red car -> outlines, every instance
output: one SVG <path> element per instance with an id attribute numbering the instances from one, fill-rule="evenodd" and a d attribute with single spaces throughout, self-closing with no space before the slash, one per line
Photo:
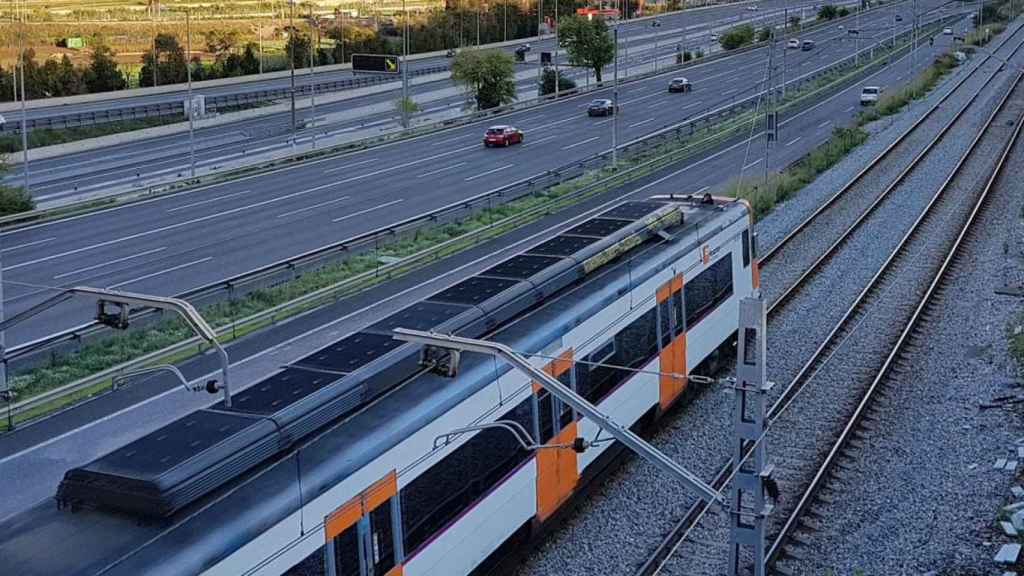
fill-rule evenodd
<path id="1" fill-rule="evenodd" d="M 523 142 L 523 133 L 517 128 L 510 126 L 505 126 L 492 126 L 486 130 L 483 140 L 485 147 L 496 146 L 509 146 L 509 145 Z"/>

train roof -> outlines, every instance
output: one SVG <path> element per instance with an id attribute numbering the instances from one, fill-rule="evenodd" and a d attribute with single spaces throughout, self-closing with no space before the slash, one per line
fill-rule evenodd
<path id="1" fill-rule="evenodd" d="M 354 386 L 326 392 L 353 374 L 362 385 L 379 375 L 396 379 L 395 363 L 407 370 L 410 355 L 397 352 L 414 346 L 397 342 L 387 335 L 395 326 L 428 329 L 459 324 L 476 332 L 493 330 L 495 321 L 502 327 L 489 338 L 528 352 L 542 351 L 583 318 L 591 315 L 735 221 L 747 218 L 747 208 L 735 202 L 666 201 L 625 203 L 467 279 L 313 353 L 235 395 L 238 404 L 227 410 L 221 402 L 206 410 L 210 417 L 194 418 L 196 412 L 84 466 L 99 479 L 111 471 L 136 484 L 155 479 L 169 484 L 184 462 L 203 457 L 203 449 L 219 444 L 226 450 L 241 450 L 232 433 L 256 421 L 263 439 L 283 429 L 270 417 L 317 400 L 343 398 Z M 472 354 L 462 360 L 458 386 L 447 385 L 441 376 L 423 372 L 362 399 L 370 403 L 353 403 L 332 421 L 323 415 L 303 426 L 310 431 L 285 449 L 264 455 L 256 466 L 222 470 L 234 476 L 163 517 L 148 517 L 87 506 L 71 513 L 45 501 L 9 520 L 0 530 L 0 553 L 12 574 L 199 574 L 274 525 L 292 516 L 309 502 L 503 374 L 509 368 Z M 514 306 L 510 316 L 501 310 L 522 297 L 537 298 L 523 283 L 536 287 L 538 275 L 556 269 L 562 274 L 576 270 L 576 278 L 528 307 Z M 642 229 L 653 213 L 663 216 L 672 210 L 683 215 L 672 228 L 656 230 L 662 242 L 641 243 L 615 232 Z M 512 290 L 517 296 L 502 303 L 498 297 Z M 284 395 L 273 390 L 281 386 L 299 393 Z M 631 248 L 629 264 L 617 258 Z M 164 450 L 160 443 L 169 440 L 174 449 Z"/>

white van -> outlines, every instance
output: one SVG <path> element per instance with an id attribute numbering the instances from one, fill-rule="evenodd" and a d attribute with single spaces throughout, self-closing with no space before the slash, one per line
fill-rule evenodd
<path id="1" fill-rule="evenodd" d="M 860 105 L 871 105 L 877 103 L 883 91 L 883 88 L 878 86 L 866 86 L 862 88 L 860 99 Z"/>

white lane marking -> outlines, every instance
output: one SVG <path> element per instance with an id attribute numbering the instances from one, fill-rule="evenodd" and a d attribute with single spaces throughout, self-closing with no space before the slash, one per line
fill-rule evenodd
<path id="1" fill-rule="evenodd" d="M 682 110 L 699 105 L 703 102 L 698 100 L 698 101 L 691 103 L 681 107 L 680 110 Z"/>
<path id="2" fill-rule="evenodd" d="M 509 168 L 514 166 L 514 164 L 508 164 L 479 174 L 472 176 L 468 177 L 463 180 L 470 181 L 492 174 Z"/>
<path id="3" fill-rule="evenodd" d="M 641 121 L 627 126 L 627 128 L 630 128 L 642 125 L 653 121 L 655 118 L 654 119 L 653 117 L 646 120 Z"/>
<path id="4" fill-rule="evenodd" d="M 11 266 L 4 267 L 4 270 L 12 270 L 99 248 L 138 238 L 171 230 L 217 218 L 295 197 L 338 185 L 341 182 L 333 182 L 320 186 L 247 205 L 185 221 L 113 239 L 40 258 Z"/>
<path id="5" fill-rule="evenodd" d="M 278 215 L 277 218 L 281 218 L 296 214 L 343 201 L 349 198 L 349 196 L 342 196 L 337 198 L 302 208 L 297 209 L 283 213 Z"/>
<path id="6" fill-rule="evenodd" d="M 431 156 L 426 157 L 405 163 L 381 169 L 364 174 L 347 178 L 338 182 L 338 184 L 350 182 L 389 172 L 400 169 L 409 167 L 442 157 L 447 156 L 470 149 L 479 147 L 479 144 L 473 144 Z"/>
<path id="7" fill-rule="evenodd" d="M 82 426 L 62 433 L 9 455 L 0 457 L 0 465 L 58 442 L 66 438 L 113 419 L 147 404 L 158 401 L 171 394 L 179 394 L 181 390 L 175 387 L 110 414 L 90 421 Z M 286 348 L 299 341 L 315 333 L 320 332 L 374 308 L 388 303 L 420 288 L 419 284 L 386 297 L 368 306 L 352 312 L 306 331 L 241 360 L 232 366 L 240 366 Z M 759 134 L 734 144 L 729 147 L 670 173 L 635 190 L 632 195 L 638 195 L 644 191 L 676 177 L 680 174 L 704 164 L 745 145 L 760 136 Z M 780 127 L 853 90 L 851 89 L 836 94 L 817 104 L 799 112 L 790 118 L 781 122 Z M 515 248 L 541 237 L 548 236 L 563 223 L 560 223 L 514 243 L 506 248 L 511 252 Z M 467 263 L 441 274 L 435 280 L 457 274 L 483 260 L 494 258 L 490 255 Z M 576 221 L 581 221 L 605 209 L 607 205 L 602 205 L 575 217 Z M 219 373 L 219 369 L 193 380 L 193 382 L 200 382 Z M 883 69 L 863 79 L 867 80 L 876 76 L 887 68 Z M 905 55 L 895 62 L 900 63 L 907 56 Z"/>
<path id="8" fill-rule="evenodd" d="M 599 136 L 595 136 L 588 139 L 563 147 L 562 150 L 566 150 L 586 144 L 600 138 Z"/>
<path id="9" fill-rule="evenodd" d="M 754 166 L 755 166 L 761 162 L 763 160 L 760 158 L 756 160 L 744 166 L 743 165 L 743 170 L 745 170 Z"/>
<path id="10" fill-rule="evenodd" d="M 802 139 L 802 136 L 800 136 L 786 143 L 785 146 L 790 146 L 795 143 Z"/>
<path id="11" fill-rule="evenodd" d="M 113 264 L 159 252 L 165 250 L 167 247 L 160 247 L 158 248 L 149 250 L 132 255 L 104 262 L 94 265 L 81 268 L 54 276 L 53 279 L 57 280 L 61 278 L 74 275 Z"/>
<path id="12" fill-rule="evenodd" d="M 721 93 L 723 95 L 728 95 L 736 92 L 739 91 L 739 88 L 735 88 L 733 89 L 727 90 Z"/>
<path id="13" fill-rule="evenodd" d="M 332 222 L 338 222 L 376 210 L 400 203 L 404 201 L 404 199 L 399 199 L 390 202 L 352 213 L 342 217 L 337 218 L 332 220 Z"/>
<path id="14" fill-rule="evenodd" d="M 580 117 L 575 115 L 568 118 L 552 122 L 546 123 L 542 126 L 532 129 L 535 131 L 545 130 L 554 126 L 568 122 L 576 120 Z"/>
<path id="15" fill-rule="evenodd" d="M 462 166 L 466 164 L 466 162 L 460 162 L 455 164 L 435 170 L 421 174 L 416 178 L 421 178 L 432 175 L 436 174 L 456 168 Z"/>
<path id="16" fill-rule="evenodd" d="M 529 147 L 529 146 L 541 143 L 557 138 L 560 135 L 552 135 L 547 137 L 535 140 L 531 140 L 531 142 L 523 144 L 523 147 Z"/>
<path id="17" fill-rule="evenodd" d="M 41 244 L 52 241 L 56 239 L 56 237 L 52 237 L 44 239 L 26 243 L 23 244 L 5 248 L 2 249 L 2 252 L 6 252 L 28 247 Z"/>
<path id="18" fill-rule="evenodd" d="M 322 172 L 325 174 L 329 174 L 344 170 L 376 161 L 377 159 L 373 158 L 353 163 L 349 163 L 344 165 L 333 168 L 327 169 Z"/>
<path id="19" fill-rule="evenodd" d="M 653 108 L 658 107 L 664 104 L 664 99 L 660 100 L 658 100 L 647 105 L 646 108 Z"/>
<path id="20" fill-rule="evenodd" d="M 654 92 L 645 96 L 640 97 L 622 101 L 621 104 L 627 104 L 636 102 L 644 100 L 649 98 L 658 96 L 663 94 L 658 92 Z"/>
<path id="21" fill-rule="evenodd" d="M 133 283 L 141 281 L 161 275 L 181 269 L 214 260 L 212 256 L 186 263 L 159 271 L 132 279 L 108 286 L 108 289 L 114 289 Z"/>
<path id="22" fill-rule="evenodd" d="M 822 128 L 826 127 L 831 124 L 831 120 L 827 120 L 818 125 L 818 128 Z"/>
<path id="23" fill-rule="evenodd" d="M 697 190 L 695 194 L 701 194 L 708 190 L 709 188 L 709 186 L 705 186 Z"/>
<path id="24" fill-rule="evenodd" d="M 845 112 L 850 112 L 856 108 L 852 105 L 845 109 Z"/>
<path id="25" fill-rule="evenodd" d="M 201 205 L 203 205 L 219 201 L 225 199 L 245 194 L 251 193 L 251 190 L 245 190 L 237 192 L 218 196 L 217 197 L 195 202 L 172 208 L 165 210 L 169 213 Z"/>

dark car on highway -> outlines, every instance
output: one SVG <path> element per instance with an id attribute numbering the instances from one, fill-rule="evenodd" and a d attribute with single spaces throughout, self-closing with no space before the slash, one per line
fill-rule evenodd
<path id="1" fill-rule="evenodd" d="M 523 132 L 517 128 L 510 126 L 500 125 L 488 128 L 485 133 L 483 141 L 486 147 L 497 146 L 509 146 L 509 145 L 523 142 Z"/>
<path id="2" fill-rule="evenodd" d="M 588 107 L 588 116 L 604 116 L 613 115 L 615 112 L 617 107 L 614 105 L 612 100 L 606 99 L 598 99 L 591 102 Z"/>
<path id="3" fill-rule="evenodd" d="M 688 79 L 683 77 L 672 78 L 668 87 L 668 91 L 671 93 L 678 92 L 688 92 L 692 90 L 692 86 Z"/>

